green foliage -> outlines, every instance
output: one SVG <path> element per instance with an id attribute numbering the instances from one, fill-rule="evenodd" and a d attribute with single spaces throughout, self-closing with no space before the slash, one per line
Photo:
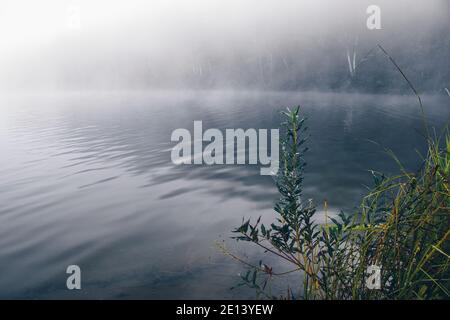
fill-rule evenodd
<path id="1" fill-rule="evenodd" d="M 450 135 L 446 132 L 443 143 L 438 139 L 428 139 L 428 152 L 419 171 L 414 173 L 406 172 L 402 167 L 402 173 L 391 178 L 372 171 L 375 186 L 363 199 L 360 208 L 353 214 L 340 213 L 338 217 L 330 218 L 332 224 L 317 224 L 315 217 L 316 209 L 311 201 L 302 201 L 303 174 L 306 164 L 304 157 L 306 150 L 305 119 L 300 114 L 300 108 L 283 112 L 285 133 L 280 150 L 280 169 L 276 178 L 276 183 L 280 197 L 274 208 L 277 214 L 276 220 L 269 225 L 263 224 L 260 217 L 254 224 L 248 219 L 234 230 L 236 240 L 250 242 L 263 249 L 265 254 L 272 254 L 293 267 L 289 270 L 278 272 L 260 261 L 257 267 L 223 249 L 228 254 L 245 264 L 250 269 L 241 282 L 257 290 L 259 297 L 274 298 L 266 289 L 268 282 L 275 278 L 296 272 L 301 280 L 301 286 L 294 291 L 290 287 L 282 298 L 327 299 L 450 299 L 449 241 L 450 231 Z M 375 290 L 367 288 L 367 268 L 372 265 L 381 266 L 381 289 Z"/>

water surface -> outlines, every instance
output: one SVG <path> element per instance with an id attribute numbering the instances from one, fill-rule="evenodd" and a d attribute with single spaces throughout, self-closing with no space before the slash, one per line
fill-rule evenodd
<path id="1" fill-rule="evenodd" d="M 254 292 L 246 289 L 230 290 L 239 280 L 238 274 L 244 268 L 219 252 L 213 243 L 230 237 L 230 230 L 241 222 L 242 216 L 272 218 L 272 209 L 277 193 L 271 177 L 260 176 L 258 166 L 176 166 L 171 163 L 170 151 L 174 144 L 170 140 L 171 132 L 179 127 L 193 130 L 193 120 L 203 120 L 203 128 L 278 128 L 280 121 L 278 111 L 287 106 L 302 105 L 307 116 L 310 136 L 307 174 L 305 182 L 305 198 L 314 198 L 319 207 L 319 220 L 323 201 L 328 200 L 331 213 L 354 208 L 371 180 L 368 170 L 377 170 L 389 173 L 397 172 L 397 165 L 383 152 L 384 148 L 391 148 L 409 169 L 419 167 L 420 159 L 416 151 L 423 152 L 422 122 L 416 100 L 409 96 L 382 96 L 317 93 L 198 91 L 181 92 L 151 92 L 80 93 L 1 95 L 0 104 L 0 298 L 246 298 L 254 296 Z M 429 124 L 441 128 L 450 118 L 450 100 L 446 97 L 424 97 Z M 80 265 L 82 272 L 82 291 L 66 290 L 66 267 L 71 264 Z M 253 252 L 237 247 L 239 251 L 254 260 Z"/>

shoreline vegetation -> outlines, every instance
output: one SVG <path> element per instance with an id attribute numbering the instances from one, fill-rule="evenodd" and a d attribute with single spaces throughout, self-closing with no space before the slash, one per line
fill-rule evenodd
<path id="1" fill-rule="evenodd" d="M 261 222 L 261 216 L 255 223 L 249 219 L 233 230 L 235 240 L 248 242 L 263 250 L 262 257 L 257 264 L 240 257 L 227 249 L 224 244 L 218 244 L 219 250 L 246 266 L 247 272 L 241 276 L 242 284 L 256 290 L 257 297 L 269 299 L 337 299 L 341 300 L 374 299 L 450 299 L 450 132 L 447 124 L 443 132 L 438 135 L 427 123 L 420 95 L 391 56 L 380 45 L 381 49 L 402 75 L 418 99 L 424 123 L 425 137 L 427 144 L 427 154 L 420 155 L 422 163 L 416 172 L 408 171 L 391 150 L 385 150 L 399 165 L 399 174 L 389 177 L 379 172 L 372 171 L 373 187 L 362 200 L 357 210 L 351 214 L 342 212 L 336 217 L 325 216 L 325 223 L 319 224 L 315 220 L 316 206 L 311 200 L 306 201 L 302 199 L 303 176 L 306 164 L 304 156 L 307 151 L 306 118 L 301 114 L 300 107 L 281 112 L 285 120 L 282 124 L 283 133 L 280 143 L 280 167 L 275 180 L 281 198 L 275 203 L 276 219 L 269 225 Z M 271 295 L 269 283 L 289 274 L 297 276 L 301 284 L 297 287 L 288 287 L 282 296 Z M 270 255 L 291 266 L 285 270 L 277 270 L 264 263 L 266 255 Z M 379 286 L 370 286 L 373 279 L 371 272 L 374 268 L 379 270 Z"/>

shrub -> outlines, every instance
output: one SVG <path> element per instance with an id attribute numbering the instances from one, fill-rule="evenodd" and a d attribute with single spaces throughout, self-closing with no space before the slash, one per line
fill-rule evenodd
<path id="1" fill-rule="evenodd" d="M 419 170 L 415 173 L 407 172 L 393 154 L 401 169 L 401 173 L 396 176 L 389 177 L 373 171 L 374 187 L 363 199 L 358 210 L 352 214 L 340 213 L 338 217 L 330 219 L 332 223 L 318 224 L 315 219 L 316 209 L 311 201 L 302 201 L 303 174 L 305 167 L 304 155 L 306 151 L 305 119 L 300 115 L 300 107 L 284 112 L 284 137 L 280 144 L 280 167 L 276 179 L 276 185 L 281 196 L 275 205 L 276 220 L 269 225 L 262 223 L 260 218 L 255 222 L 247 220 L 234 230 L 236 240 L 249 242 L 263 249 L 265 253 L 275 256 L 293 266 L 289 270 L 277 272 L 261 261 L 255 266 L 233 254 L 222 246 L 223 251 L 246 265 L 250 269 L 242 278 L 242 283 L 256 289 L 259 294 L 269 298 L 278 298 L 265 291 L 268 281 L 287 274 L 298 273 L 302 284 L 295 293 L 289 288 L 284 298 L 325 299 L 450 299 L 449 243 L 450 225 L 450 136 L 447 131 L 443 136 L 443 140 L 428 138 L 428 151 Z M 378 266 L 381 270 L 381 288 L 377 291 L 367 286 L 369 266 Z"/>

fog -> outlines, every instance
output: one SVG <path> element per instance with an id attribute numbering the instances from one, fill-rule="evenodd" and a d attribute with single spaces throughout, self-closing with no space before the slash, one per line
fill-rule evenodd
<path id="1" fill-rule="evenodd" d="M 372 171 L 390 176 L 399 174 L 398 163 L 383 151 L 392 150 L 406 172 L 415 172 L 424 164 L 420 154 L 427 154 L 424 119 L 431 132 L 440 133 L 450 120 L 449 99 L 443 88 L 450 88 L 450 0 L 297 0 L 0 0 L 0 299 L 255 299 L 255 289 L 239 287 L 244 267 L 218 250 L 217 244 L 224 244 L 233 252 L 256 266 L 261 257 L 278 275 L 290 268 L 228 238 L 244 218 L 270 223 L 275 217 L 273 206 L 280 196 L 272 177 L 260 175 L 261 163 L 232 165 L 226 156 L 250 154 L 250 146 L 235 147 L 227 137 L 213 155 L 225 157 L 225 165 L 207 165 L 204 149 L 212 144 L 195 134 L 194 122 L 201 121 L 204 134 L 210 128 L 226 134 L 226 129 L 258 130 L 258 154 L 277 154 L 272 130 L 280 127 L 284 117 L 278 112 L 286 107 L 300 105 L 307 120 L 307 148 L 303 200 L 312 199 L 318 208 L 313 220 L 321 225 L 340 211 L 354 213 L 373 184 Z M 294 274 L 268 285 L 271 295 L 282 297 L 288 286 L 295 297 L 301 297 L 301 286 L 292 286 L 303 274 Z M 191 141 L 191 156 L 198 164 L 178 165 L 171 156 L 174 146 Z M 387 50 L 422 95 L 423 110 L 396 68 L 377 47 L 379 43 Z M 67 266 L 74 264 L 82 268 L 82 290 L 67 290 Z M 381 11 L 381 29 L 371 30 L 366 26 L 368 5 L 378 5 Z M 193 135 L 182 141 L 171 141 L 171 135 L 180 129 Z M 270 140 L 265 148 L 261 133 L 270 129 Z"/>
<path id="2" fill-rule="evenodd" d="M 450 22 L 450 3 L 446 0 L 417 1 L 313 0 L 309 1 L 241 0 L 184 0 L 120 1 L 2 0 L 0 6 L 0 90 L 147 90 L 164 88 L 297 90 L 306 89 L 384 91 L 405 89 L 402 80 L 384 56 L 376 51 L 366 56 L 376 44 L 381 43 L 397 61 L 421 90 L 438 92 L 450 83 Z M 366 9 L 371 3 L 381 7 L 381 30 L 369 30 L 366 25 L 367 16 Z M 349 71 L 348 54 L 358 67 L 353 76 Z"/>

